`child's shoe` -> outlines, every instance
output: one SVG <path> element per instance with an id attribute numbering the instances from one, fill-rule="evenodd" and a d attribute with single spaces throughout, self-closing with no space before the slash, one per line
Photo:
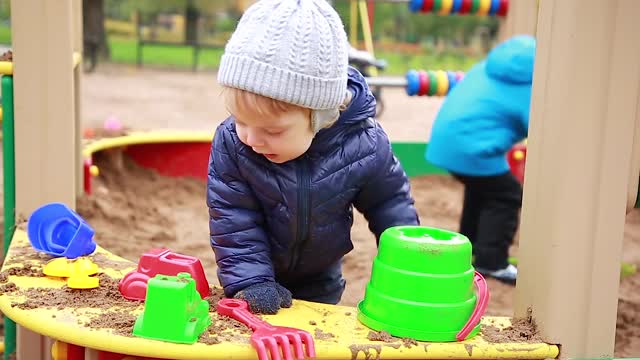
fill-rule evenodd
<path id="1" fill-rule="evenodd" d="M 491 277 L 504 283 L 511 285 L 515 285 L 517 276 L 517 269 L 514 265 L 510 264 L 505 268 L 496 270 L 489 270 L 477 267 L 474 269 L 481 274 L 486 277 Z"/>

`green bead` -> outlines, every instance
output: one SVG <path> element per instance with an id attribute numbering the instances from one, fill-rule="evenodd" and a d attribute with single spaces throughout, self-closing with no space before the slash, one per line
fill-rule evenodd
<path id="1" fill-rule="evenodd" d="M 470 14 L 476 14 L 478 11 L 480 7 L 481 0 L 473 0 L 472 4 L 472 8 L 471 9 Z"/>
<path id="2" fill-rule="evenodd" d="M 429 85 L 428 96 L 432 96 L 436 94 L 438 85 L 437 82 L 437 78 L 436 73 L 430 70 L 428 71 L 429 81 Z"/>
<path id="3" fill-rule="evenodd" d="M 432 12 L 437 13 L 440 9 L 441 11 L 442 5 L 442 0 L 434 0 L 434 4 L 432 10 Z"/>

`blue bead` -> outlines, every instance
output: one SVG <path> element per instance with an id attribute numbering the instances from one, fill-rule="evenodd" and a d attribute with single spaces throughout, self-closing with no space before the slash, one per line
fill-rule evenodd
<path id="1" fill-rule="evenodd" d="M 451 11 L 452 14 L 455 14 L 459 12 L 463 2 L 463 0 L 454 0 L 453 3 L 453 5 Z"/>
<path id="2" fill-rule="evenodd" d="M 418 72 L 415 70 L 409 70 L 406 75 L 407 83 L 406 91 L 408 96 L 414 96 L 418 93 L 420 85 L 420 82 Z"/>
<path id="3" fill-rule="evenodd" d="M 456 75 L 455 73 L 451 71 L 447 71 L 447 76 L 449 84 L 449 87 L 447 91 L 447 95 L 457 84 Z"/>
<path id="4" fill-rule="evenodd" d="M 492 0 L 489 12 L 489 15 L 495 15 L 499 9 L 500 5 L 500 0 Z"/>
<path id="5" fill-rule="evenodd" d="M 409 8 L 411 12 L 419 12 L 422 8 L 424 1 L 425 0 L 411 0 L 409 3 Z"/>

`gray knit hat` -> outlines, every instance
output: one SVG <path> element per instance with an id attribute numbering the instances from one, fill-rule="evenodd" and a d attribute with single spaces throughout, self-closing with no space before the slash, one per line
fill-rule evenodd
<path id="1" fill-rule="evenodd" d="M 339 16 L 326 0 L 260 0 L 247 9 L 225 48 L 218 74 L 219 84 L 244 90 L 285 102 L 316 110 L 329 109 L 337 109 L 344 101 L 347 90 L 348 44 L 344 28 Z"/>

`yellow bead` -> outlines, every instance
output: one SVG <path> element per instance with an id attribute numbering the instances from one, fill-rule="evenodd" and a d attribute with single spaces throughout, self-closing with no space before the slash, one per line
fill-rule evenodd
<path id="1" fill-rule="evenodd" d="M 477 13 L 478 16 L 484 16 L 488 15 L 491 6 L 492 0 L 480 0 L 480 4 Z"/>
<path id="2" fill-rule="evenodd" d="M 436 71 L 437 84 L 437 88 L 436 95 L 440 96 L 444 96 L 448 93 L 449 85 L 448 77 L 445 71 L 441 70 Z"/>
<path id="3" fill-rule="evenodd" d="M 437 13 L 440 15 L 446 15 L 450 14 L 451 10 L 453 6 L 453 0 L 442 0 L 442 5 L 440 11 Z"/>
<path id="4" fill-rule="evenodd" d="M 95 165 L 91 165 L 89 171 L 91 175 L 95 177 L 99 175 L 99 168 Z"/>
<path id="5" fill-rule="evenodd" d="M 67 358 L 67 344 L 63 342 L 57 341 L 55 341 L 52 346 L 51 349 L 51 357 L 55 360 L 66 360 Z"/>
<path id="6" fill-rule="evenodd" d="M 513 158 L 518 161 L 520 161 L 524 159 L 524 152 L 521 150 L 515 150 L 513 154 Z"/>

